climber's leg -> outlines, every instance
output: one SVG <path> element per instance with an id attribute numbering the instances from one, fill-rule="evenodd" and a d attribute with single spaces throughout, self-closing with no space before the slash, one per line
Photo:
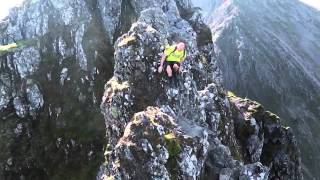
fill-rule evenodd
<path id="1" fill-rule="evenodd" d="M 179 72 L 180 64 L 176 63 L 174 63 L 173 68 L 175 72 Z"/>
<path id="2" fill-rule="evenodd" d="M 168 77 L 170 77 L 171 79 L 173 72 L 172 74 L 172 69 L 170 65 L 169 64 L 166 66 L 166 70 Z"/>
<path id="3" fill-rule="evenodd" d="M 180 64 L 176 62 L 177 63 L 174 63 L 172 68 L 173 70 L 173 81 L 176 87 L 177 86 L 178 86 L 179 79 L 178 78 L 179 72 Z"/>
<path id="4" fill-rule="evenodd" d="M 175 62 L 172 67 L 173 71 L 173 77 L 177 78 L 176 77 L 178 76 L 180 67 L 180 63 Z"/>

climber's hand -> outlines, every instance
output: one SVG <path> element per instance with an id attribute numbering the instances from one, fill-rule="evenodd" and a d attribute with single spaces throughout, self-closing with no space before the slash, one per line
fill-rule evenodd
<path id="1" fill-rule="evenodd" d="M 159 66 L 158 71 L 160 74 L 163 70 L 163 66 Z"/>

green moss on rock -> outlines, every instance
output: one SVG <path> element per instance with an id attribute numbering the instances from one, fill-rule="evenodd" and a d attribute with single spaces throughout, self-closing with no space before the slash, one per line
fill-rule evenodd
<path id="1" fill-rule="evenodd" d="M 169 154 L 169 158 L 176 157 L 182 150 L 181 146 L 180 145 L 179 141 L 175 136 L 173 133 L 169 133 L 164 136 L 165 138 L 166 143 Z"/>
<path id="2" fill-rule="evenodd" d="M 110 110 L 111 114 L 113 117 L 114 118 L 120 117 L 119 116 L 119 110 L 115 107 L 111 107 Z"/>
<path id="3" fill-rule="evenodd" d="M 171 176 L 170 178 L 174 180 L 179 179 L 179 168 L 178 163 L 176 157 L 177 159 L 178 154 L 180 154 L 182 150 L 181 146 L 179 141 L 173 133 L 169 133 L 164 136 L 165 137 L 166 147 L 169 153 L 169 158 L 167 163 L 167 167 L 169 167 Z"/>

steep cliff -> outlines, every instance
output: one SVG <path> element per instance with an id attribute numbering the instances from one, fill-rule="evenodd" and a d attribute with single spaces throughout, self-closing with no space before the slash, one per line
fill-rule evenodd
<path id="1" fill-rule="evenodd" d="M 103 86 L 112 75 L 113 69 L 113 40 L 119 28 L 115 26 L 120 18 L 120 3 L 115 2 L 71 0 L 66 1 L 58 0 L 39 0 L 35 1 L 25 1 L 22 7 L 12 9 L 9 16 L 1 22 L 0 39 L 2 45 L 0 51 L 1 58 L 0 67 L 0 88 L 1 150 L 0 157 L 1 175 L 0 179 L 16 179 L 20 178 L 35 179 L 67 179 L 71 177 L 75 179 L 90 179 L 94 177 L 102 160 L 105 132 L 103 118 L 100 112 L 99 106 L 103 92 Z M 111 11 L 108 3 L 112 3 L 113 10 Z M 114 24 L 112 28 L 109 24 Z"/>
<path id="2" fill-rule="evenodd" d="M 0 70 L 0 136 L 1 150 L 0 155 L 1 179 L 92 179 L 97 176 L 97 179 L 246 179 L 254 178 L 263 179 L 301 179 L 300 153 L 290 128 L 282 126 L 277 116 L 263 109 L 262 105 L 247 99 L 241 99 L 226 91 L 221 84 L 223 76 L 217 66 L 217 60 L 210 30 L 204 23 L 201 15 L 189 0 L 144 1 L 140 0 L 121 0 L 117 1 L 101 0 L 27 0 L 22 7 L 13 9 L 8 17 L 0 25 L 0 53 L 1 59 Z M 171 84 L 164 74 L 157 73 L 157 68 L 164 46 L 181 40 L 187 43 L 188 57 L 183 65 L 184 70 L 178 77 L 177 84 Z"/>
<path id="3" fill-rule="evenodd" d="M 224 84 L 227 88 L 235 92 L 242 97 L 248 97 L 264 104 L 266 108 L 278 114 L 283 119 L 285 124 L 293 128 L 299 144 L 302 154 L 302 160 L 305 174 L 308 179 L 319 178 L 319 163 L 320 158 L 319 153 L 320 143 L 319 138 L 320 97 L 319 93 L 320 83 L 320 45 L 318 39 L 320 39 L 320 12 L 304 4 L 298 0 L 285 0 L 281 1 L 273 0 L 250 0 L 246 1 L 236 0 L 230 0 L 223 2 L 218 0 L 214 1 L 217 4 L 209 9 L 207 4 L 213 1 L 207 0 L 198 0 L 193 2 L 205 10 L 206 17 L 213 34 L 213 41 L 218 61 L 218 65 L 223 74 Z"/>
<path id="4" fill-rule="evenodd" d="M 213 52 L 212 43 L 198 44 L 197 39 L 204 36 L 206 29 L 197 11 L 193 11 L 187 6 L 181 6 L 183 2 L 177 1 L 177 6 L 170 4 L 175 9 L 175 13 L 159 6 L 151 7 L 141 12 L 137 22 L 133 24 L 130 30 L 115 42 L 115 65 L 114 76 L 106 85 L 101 108 L 104 115 L 107 130 L 108 144 L 105 153 L 106 161 L 101 168 L 97 179 L 248 179 L 252 178 L 265 179 L 302 179 L 299 152 L 294 138 L 290 128 L 281 126 L 279 117 L 264 110 L 260 104 L 249 100 L 236 97 L 231 92 L 227 94 L 221 85 L 221 75 L 216 65 L 216 58 Z M 178 76 L 178 85 L 171 84 L 164 74 L 159 74 L 156 70 L 163 47 L 170 40 L 178 41 L 187 39 L 189 56 L 184 64 L 184 72 Z M 199 23 L 193 24 L 194 18 Z"/>

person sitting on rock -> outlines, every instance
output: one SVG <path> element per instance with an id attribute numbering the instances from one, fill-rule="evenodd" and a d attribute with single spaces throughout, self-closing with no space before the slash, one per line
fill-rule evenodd
<path id="1" fill-rule="evenodd" d="M 171 78 L 174 74 L 175 73 L 182 72 L 181 63 L 185 60 L 187 52 L 186 51 L 186 47 L 185 43 L 181 42 L 180 43 L 170 46 L 166 47 L 166 48 L 162 56 L 161 62 L 159 68 L 158 67 L 158 72 L 160 73 L 165 69 L 169 78 Z"/>

